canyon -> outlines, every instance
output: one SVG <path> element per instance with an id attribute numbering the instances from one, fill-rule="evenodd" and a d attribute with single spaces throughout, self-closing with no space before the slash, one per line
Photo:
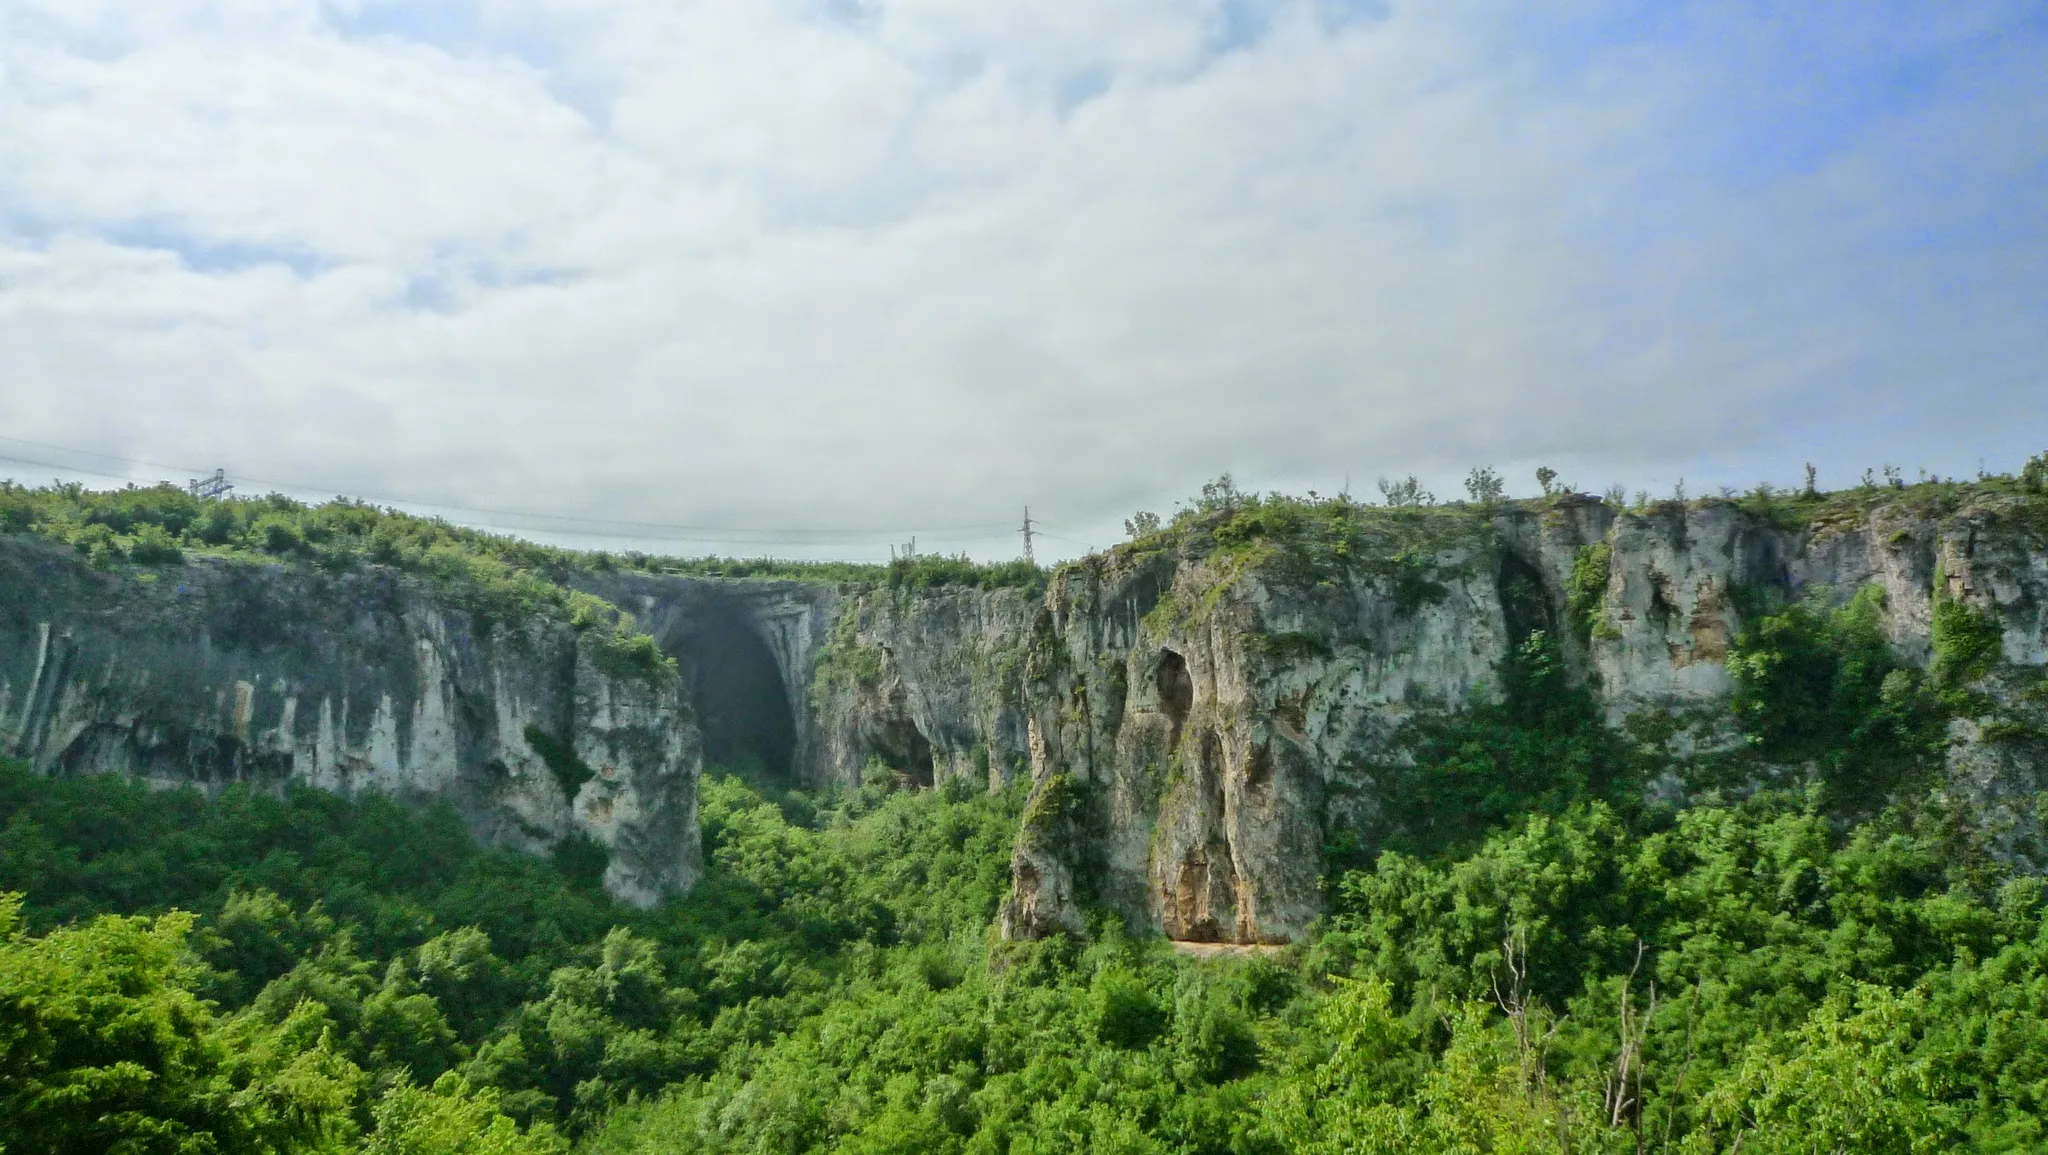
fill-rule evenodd
<path id="1" fill-rule="evenodd" d="M 1996 631 L 1996 652 L 1971 679 L 1985 716 L 1953 719 L 1941 789 L 2010 856 L 2039 856 L 2035 797 L 2048 786 L 2041 673 L 2048 664 L 2048 552 L 2036 499 L 1967 489 L 1939 503 L 1888 494 L 1796 519 L 1718 499 L 1619 508 L 1583 494 L 1469 507 L 1347 509 L 1343 536 L 1303 531 L 1280 506 L 1217 510 L 1054 570 L 1040 587 L 717 578 L 604 566 L 582 567 L 561 580 L 630 614 L 675 668 L 621 669 L 563 612 L 482 613 L 430 577 L 389 568 L 197 556 L 174 565 L 93 567 L 75 550 L 29 534 L 0 535 L 0 752 L 52 774 L 120 773 L 164 785 L 288 784 L 450 802 L 480 840 L 542 854 L 573 837 L 605 847 L 607 890 L 642 907 L 686 891 L 703 870 L 695 786 L 705 764 L 739 770 L 771 786 L 856 785 L 883 775 L 904 787 L 1028 791 L 999 927 L 1011 939 L 1086 932 L 1091 908 L 1185 943 L 1278 944 L 1298 940 L 1325 908 L 1326 848 L 1339 833 L 1370 849 L 1386 837 L 1390 770 L 1412 761 L 1416 726 L 1499 695 L 1502 664 L 1540 631 L 1612 726 L 1650 733 L 1671 769 L 1649 789 L 1675 805 L 1699 787 L 1685 767 L 1742 742 L 1729 712 L 1731 651 L 1764 606 L 1876 599 L 1885 640 L 1905 667 L 1936 663 L 1942 606 L 1959 606 Z"/>

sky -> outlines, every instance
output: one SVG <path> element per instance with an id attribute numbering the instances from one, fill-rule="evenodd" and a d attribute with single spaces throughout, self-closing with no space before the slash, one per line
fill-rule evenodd
<path id="1" fill-rule="evenodd" d="M 2048 445 L 2048 4 L 2002 0 L 1769 4 L 1744 0 L 360 0 L 0 0 L 0 477 L 177 480 L 219 467 L 246 492 L 355 495 L 551 540 L 667 552 L 879 559 L 914 536 L 921 551 L 1015 557 L 1025 505 L 1042 526 L 1041 559 L 1112 545 L 1133 510 L 1164 512 L 1226 471 L 1245 488 L 1376 496 L 1376 481 L 1413 474 L 1444 499 L 1480 464 L 1530 493 L 1539 464 L 1587 491 L 1796 484 L 1807 461 L 1833 486 L 1887 463 L 1947 476 L 2009 470 Z"/>

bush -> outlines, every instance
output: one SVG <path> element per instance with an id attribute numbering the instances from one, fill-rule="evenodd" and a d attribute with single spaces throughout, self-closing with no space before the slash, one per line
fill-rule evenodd
<path id="1" fill-rule="evenodd" d="M 252 532 L 260 548 L 273 555 L 287 555 L 303 551 L 306 546 L 305 539 L 296 521 L 287 515 L 274 513 L 264 515 L 258 519 L 252 528 Z"/>
<path id="2" fill-rule="evenodd" d="M 239 537 L 244 524 L 239 505 L 222 502 L 213 502 L 208 504 L 203 513 L 197 520 L 195 532 L 201 541 L 211 546 L 223 546 Z"/>
<path id="3" fill-rule="evenodd" d="M 1191 1082 L 1217 1084 L 1245 1077 L 1259 1068 L 1259 1044 L 1251 1024 L 1243 1013 L 1214 995 L 1192 997 L 1184 1002 L 1177 1016 L 1179 1063 L 1182 1077 Z"/>
<path id="4" fill-rule="evenodd" d="M 678 677 L 678 667 L 674 659 L 662 652 L 653 637 L 635 631 L 635 622 L 630 614 L 622 614 L 616 624 L 593 631 L 593 658 L 600 669 L 615 677 L 658 683 Z"/>
<path id="5" fill-rule="evenodd" d="M 2028 458 L 2019 475 L 2020 485 L 2025 492 L 2036 494 L 2048 493 L 2048 452 Z"/>
<path id="6" fill-rule="evenodd" d="M 36 508 L 28 492 L 10 482 L 0 482 L 0 533 L 17 533 L 26 532 L 34 526 L 36 519 Z"/>
<path id="7" fill-rule="evenodd" d="M 558 842 L 551 853 L 551 860 L 558 871 L 571 882 L 588 887 L 595 887 L 601 884 L 609 863 L 609 853 L 604 845 L 585 835 L 577 833 L 566 836 Z"/>
<path id="8" fill-rule="evenodd" d="M 1597 798 L 1628 812 L 1636 808 L 1645 774 L 1618 733 L 1605 724 L 1600 708 L 1585 688 L 1573 685 L 1558 643 L 1538 629 L 1499 665 L 1500 698 L 1476 701 L 1460 711 L 1422 713 L 1406 726 L 1396 743 L 1413 757 L 1387 766 L 1379 804 L 1391 829 L 1385 832 L 1384 844 L 1404 851 L 1431 853 L 1470 848 L 1491 829 L 1532 812 L 1559 813 L 1576 804 Z"/>
<path id="9" fill-rule="evenodd" d="M 2003 629 L 1995 617 L 1949 595 L 1943 575 L 1937 568 L 1932 609 L 1931 632 L 1933 655 L 1932 675 L 1943 687 L 1961 687 L 1984 677 L 2002 656 Z"/>
<path id="10" fill-rule="evenodd" d="M 1833 611 L 1801 602 L 1756 618 L 1734 643 L 1726 666 L 1735 685 L 1732 707 L 1754 751 L 1777 763 L 1815 765 L 1830 805 L 1874 806 L 1907 781 L 1932 771 L 1943 740 L 1941 712 L 1912 671 L 1903 669 L 1881 630 L 1882 590 L 1872 585 L 1859 592 L 1849 603 Z"/>
<path id="11" fill-rule="evenodd" d="M 1577 551 L 1566 589 L 1568 613 L 1575 632 L 1582 642 L 1620 637 L 1605 611 L 1604 603 L 1611 576 L 1612 547 L 1605 541 L 1586 546 Z"/>
<path id="12" fill-rule="evenodd" d="M 175 539 L 163 527 L 150 525 L 142 528 L 128 552 L 131 560 L 140 565 L 168 565 L 182 563 L 184 556 Z"/>
<path id="13" fill-rule="evenodd" d="M 73 548 L 85 555 L 91 565 L 97 568 L 105 568 L 126 560 L 126 554 L 112 529 L 106 525 L 94 523 L 79 527 L 72 538 Z"/>
<path id="14" fill-rule="evenodd" d="M 1104 970 L 1094 981 L 1095 1031 L 1097 1038 L 1107 1045 L 1125 1050 L 1144 1050 L 1165 1033 L 1169 1020 L 1168 1011 L 1154 996 L 1140 977 L 1120 970 Z"/>
<path id="15" fill-rule="evenodd" d="M 577 755 L 571 742 L 551 734 L 535 725 L 527 725 L 522 733 L 526 742 L 541 759 L 562 790 L 565 800 L 573 804 L 582 786 L 596 776 L 595 771 Z"/>

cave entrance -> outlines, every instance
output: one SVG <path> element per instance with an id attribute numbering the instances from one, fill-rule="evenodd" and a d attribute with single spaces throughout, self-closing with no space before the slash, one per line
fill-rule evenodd
<path id="1" fill-rule="evenodd" d="M 778 663 L 759 635 L 735 613 L 712 611 L 701 616 L 684 631 L 680 640 L 694 707 L 702 736 L 705 762 L 763 784 L 788 787 L 793 781 L 796 723 Z"/>
<path id="2" fill-rule="evenodd" d="M 1500 556 L 1496 577 L 1498 597 L 1511 646 L 1518 647 L 1534 632 L 1542 630 L 1554 639 L 1558 637 L 1552 606 L 1540 571 L 1527 560 L 1505 551 Z"/>
<path id="3" fill-rule="evenodd" d="M 1162 650 L 1154 675 L 1154 679 L 1162 709 L 1170 720 L 1169 752 L 1178 747 L 1183 727 L 1192 707 L 1194 687 L 1184 657 L 1175 650 Z"/>
<path id="4" fill-rule="evenodd" d="M 934 752 L 929 740 L 905 712 L 884 721 L 873 734 L 873 747 L 877 757 L 893 772 L 899 786 L 929 790 L 935 783 Z"/>

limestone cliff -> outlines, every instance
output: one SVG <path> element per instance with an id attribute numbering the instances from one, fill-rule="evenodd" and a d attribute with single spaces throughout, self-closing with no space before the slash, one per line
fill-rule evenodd
<path id="1" fill-rule="evenodd" d="M 563 566 L 557 579 L 633 613 L 681 675 L 623 676 L 563 612 L 482 612 L 434 582 L 357 559 L 328 567 L 208 558 L 169 567 L 89 567 L 78 552 L 23 535 L 0 536 L 0 749 L 54 773 L 125 772 L 167 782 L 302 781 L 328 789 L 450 799 L 482 839 L 539 851 L 580 832 L 609 848 L 611 891 L 639 904 L 685 889 L 700 871 L 694 791 L 700 758 L 788 784 L 851 784 L 878 772 L 909 786 L 1029 784 L 1001 929 L 1015 938 L 1079 929 L 1090 904 L 1180 939 L 1259 943 L 1295 940 L 1322 911 L 1327 846 L 1345 838 L 1370 850 L 1388 836 L 1392 783 L 1413 759 L 1416 728 L 1497 696 L 1503 660 L 1539 629 L 1617 727 L 1652 720 L 1672 771 L 1653 788 L 1672 801 L 1699 787 L 1687 768 L 1737 744 L 1726 661 L 1760 607 L 1875 599 L 1892 652 L 1910 666 L 1941 664 L 1943 620 L 1982 622 L 1991 648 L 1963 672 L 1972 706 L 1952 719 L 1944 791 L 2003 855 L 2048 864 L 2034 799 L 2048 784 L 2048 519 L 2042 498 L 1989 487 L 1941 485 L 1786 501 L 1669 502 L 1625 511 L 1577 494 L 1483 507 L 1364 509 L 1346 502 L 1229 502 L 1054 573 L 1045 587 L 921 584 L 913 572 L 873 581 L 731 580 L 590 565 Z M 1797 781 L 1805 767 L 1749 766 L 1772 781 Z"/>
<path id="2" fill-rule="evenodd" d="M 620 899 L 645 906 L 691 885 L 701 872 L 696 816 L 697 733 L 675 675 L 619 674 L 590 635 L 545 612 L 498 622 L 449 601 L 433 584 L 372 565 L 339 571 L 207 558 L 176 566 L 103 572 L 87 567 L 76 552 L 30 536 L 0 536 L 0 753 L 25 758 L 44 773 L 126 773 L 160 783 L 280 785 L 289 780 L 344 793 L 366 791 L 450 801 L 480 840 L 539 852 L 576 833 L 593 838 L 610 851 L 604 885 Z"/>
<path id="3" fill-rule="evenodd" d="M 1059 571 L 1040 603 L 1010 591 L 916 595 L 871 589 L 847 598 L 811 689 L 827 776 L 855 777 L 861 752 L 896 765 L 928 745 L 935 775 L 987 772 L 996 785 L 1021 768 L 1032 780 L 1001 929 L 1020 938 L 1079 928 L 1084 898 L 1180 939 L 1275 943 L 1295 938 L 1322 909 L 1323 845 L 1341 827 L 1370 842 L 1379 835 L 1384 769 L 1405 759 L 1405 723 L 1495 693 L 1496 671 L 1517 641 L 1538 628 L 1560 641 L 1572 668 L 1618 723 L 1647 713 L 1669 718 L 1669 753 L 1725 748 L 1732 739 L 1725 660 L 1744 627 L 1744 595 L 1841 605 L 1868 586 L 1880 590 L 1884 631 L 1908 664 L 1931 661 L 1936 601 L 1946 599 L 1995 621 L 2002 652 L 1978 685 L 2001 716 L 1954 723 L 1948 791 L 2015 853 L 2039 841 L 2033 797 L 2048 783 L 2039 729 L 2012 723 L 2039 706 L 2040 671 L 2048 656 L 2048 552 L 2034 507 L 2016 498 L 1967 494 L 1944 501 L 1871 500 L 1816 517 L 1787 518 L 1717 500 L 1623 512 L 1584 496 L 1503 508 L 1376 511 L 1364 550 L 1345 556 L 1260 538 L 1197 531 L 1126 546 Z M 829 738 L 864 734 L 866 745 Z"/>

